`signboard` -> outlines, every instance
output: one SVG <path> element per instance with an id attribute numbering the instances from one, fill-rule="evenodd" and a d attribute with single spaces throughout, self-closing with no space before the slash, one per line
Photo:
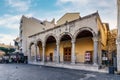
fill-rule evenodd
<path id="1" fill-rule="evenodd" d="M 85 55 L 85 60 L 86 62 L 90 61 L 90 56 L 91 58 L 90 52 L 86 52 Z"/>

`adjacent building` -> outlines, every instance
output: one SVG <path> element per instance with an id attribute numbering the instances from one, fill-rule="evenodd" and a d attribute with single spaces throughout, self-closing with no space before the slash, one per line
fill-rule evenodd
<path id="1" fill-rule="evenodd" d="M 64 63 L 79 64 L 77 63 L 86 64 L 92 64 L 96 66 L 101 66 L 102 64 L 102 57 L 105 56 L 101 54 L 105 51 L 107 51 L 107 42 L 109 29 L 109 25 L 106 23 L 104 23 L 102 22 L 98 12 L 94 12 L 96 13 L 93 13 L 83 17 L 81 17 L 79 13 L 67 13 L 60 18 L 55 25 L 55 19 L 49 22 L 50 21 L 41 21 L 37 19 L 33 18 L 28 18 L 24 16 L 22 16 L 20 24 L 20 48 L 24 54 L 28 56 L 28 62 L 35 62 L 39 61 L 43 63 L 49 62 L 60 63 Z"/>
<path id="2" fill-rule="evenodd" d="M 20 50 L 20 38 L 18 36 L 17 38 L 12 41 L 14 41 L 15 51 L 16 52 L 20 52 L 21 48 Z"/>
<path id="3" fill-rule="evenodd" d="M 14 46 L 10 45 L 12 44 L 8 45 L 4 44 L 5 43 L 0 43 L 0 47 L 9 48 L 14 48 Z"/>
<path id="4" fill-rule="evenodd" d="M 29 40 L 28 36 L 32 35 L 39 32 L 43 31 L 52 27 L 54 27 L 54 26 L 53 22 L 43 21 L 43 22 L 32 17 L 28 18 L 24 16 L 22 16 L 20 24 L 20 30 L 19 28 L 20 32 L 20 38 L 19 36 L 20 40 L 20 51 L 23 52 L 26 56 L 28 52 L 27 50 L 29 47 L 28 48 L 29 43 L 27 42 L 29 41 L 28 38 Z"/>

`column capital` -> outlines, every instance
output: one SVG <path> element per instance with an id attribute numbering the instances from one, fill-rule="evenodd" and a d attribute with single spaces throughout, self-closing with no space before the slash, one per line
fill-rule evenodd
<path id="1" fill-rule="evenodd" d="M 37 46 L 37 41 L 34 42 L 35 46 Z"/>
<path id="2" fill-rule="evenodd" d="M 71 43 L 75 43 L 75 39 L 73 39 L 72 38 Z"/>
<path id="3" fill-rule="evenodd" d="M 60 41 L 58 39 L 56 42 L 56 45 L 60 45 Z"/>
<path id="4" fill-rule="evenodd" d="M 94 37 L 92 38 L 94 42 L 97 42 L 98 41 L 98 37 Z"/>
<path id="5" fill-rule="evenodd" d="M 45 43 L 42 43 L 42 47 L 45 47 Z"/>

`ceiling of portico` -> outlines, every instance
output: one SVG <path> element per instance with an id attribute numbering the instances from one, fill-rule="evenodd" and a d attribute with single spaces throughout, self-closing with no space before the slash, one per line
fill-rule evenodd
<path id="1" fill-rule="evenodd" d="M 71 37 L 70 36 L 66 34 L 67 35 L 62 36 L 61 41 L 71 40 Z"/>
<path id="2" fill-rule="evenodd" d="M 77 38 L 89 37 L 93 37 L 92 33 L 89 31 L 85 30 L 81 32 L 77 35 Z"/>
<path id="3" fill-rule="evenodd" d="M 51 43 L 56 42 L 56 40 L 53 36 L 49 36 L 47 39 L 46 43 Z"/>

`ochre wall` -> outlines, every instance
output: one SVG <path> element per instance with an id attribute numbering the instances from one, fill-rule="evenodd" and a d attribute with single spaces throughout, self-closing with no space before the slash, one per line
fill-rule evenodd
<path id="1" fill-rule="evenodd" d="M 81 39 L 77 39 L 75 44 L 75 48 L 76 62 L 84 62 L 85 61 L 84 56 L 85 58 L 85 52 L 88 51 L 93 51 L 93 43 L 92 38 L 79 38 Z M 65 51 L 63 51 L 65 47 L 71 47 L 72 48 L 71 40 L 67 41 L 61 41 L 60 44 L 60 61 L 63 62 L 63 52 Z M 56 47 L 56 43 L 50 43 L 46 45 L 46 49 L 45 52 L 46 56 L 49 56 L 51 52 L 52 53 L 54 54 L 54 50 Z"/>
<path id="2" fill-rule="evenodd" d="M 70 40 L 68 41 L 61 41 L 60 44 L 60 61 L 63 62 L 63 49 L 66 47 L 71 47 L 71 41 Z M 45 56 L 49 56 L 51 52 L 52 53 L 53 53 L 54 56 L 54 50 L 56 47 L 56 42 L 53 43 L 50 43 L 46 45 Z"/>
<path id="3" fill-rule="evenodd" d="M 54 50 L 56 47 L 56 42 L 52 43 L 46 44 L 45 53 L 46 56 L 49 56 L 51 52 L 52 53 L 54 54 Z"/>
<path id="4" fill-rule="evenodd" d="M 92 38 L 81 38 L 76 40 L 76 42 L 75 46 L 76 44 L 75 48 L 76 62 L 84 62 L 85 60 L 85 52 L 88 51 L 92 51 L 93 53 L 93 42 Z"/>
<path id="5" fill-rule="evenodd" d="M 107 32 L 106 34 L 107 30 L 106 28 L 105 30 L 105 25 L 102 24 L 98 18 L 97 21 L 97 25 L 99 29 L 101 37 L 100 35 L 101 39 L 101 41 L 102 45 L 101 48 L 104 50 L 106 50 L 107 44 Z"/>

